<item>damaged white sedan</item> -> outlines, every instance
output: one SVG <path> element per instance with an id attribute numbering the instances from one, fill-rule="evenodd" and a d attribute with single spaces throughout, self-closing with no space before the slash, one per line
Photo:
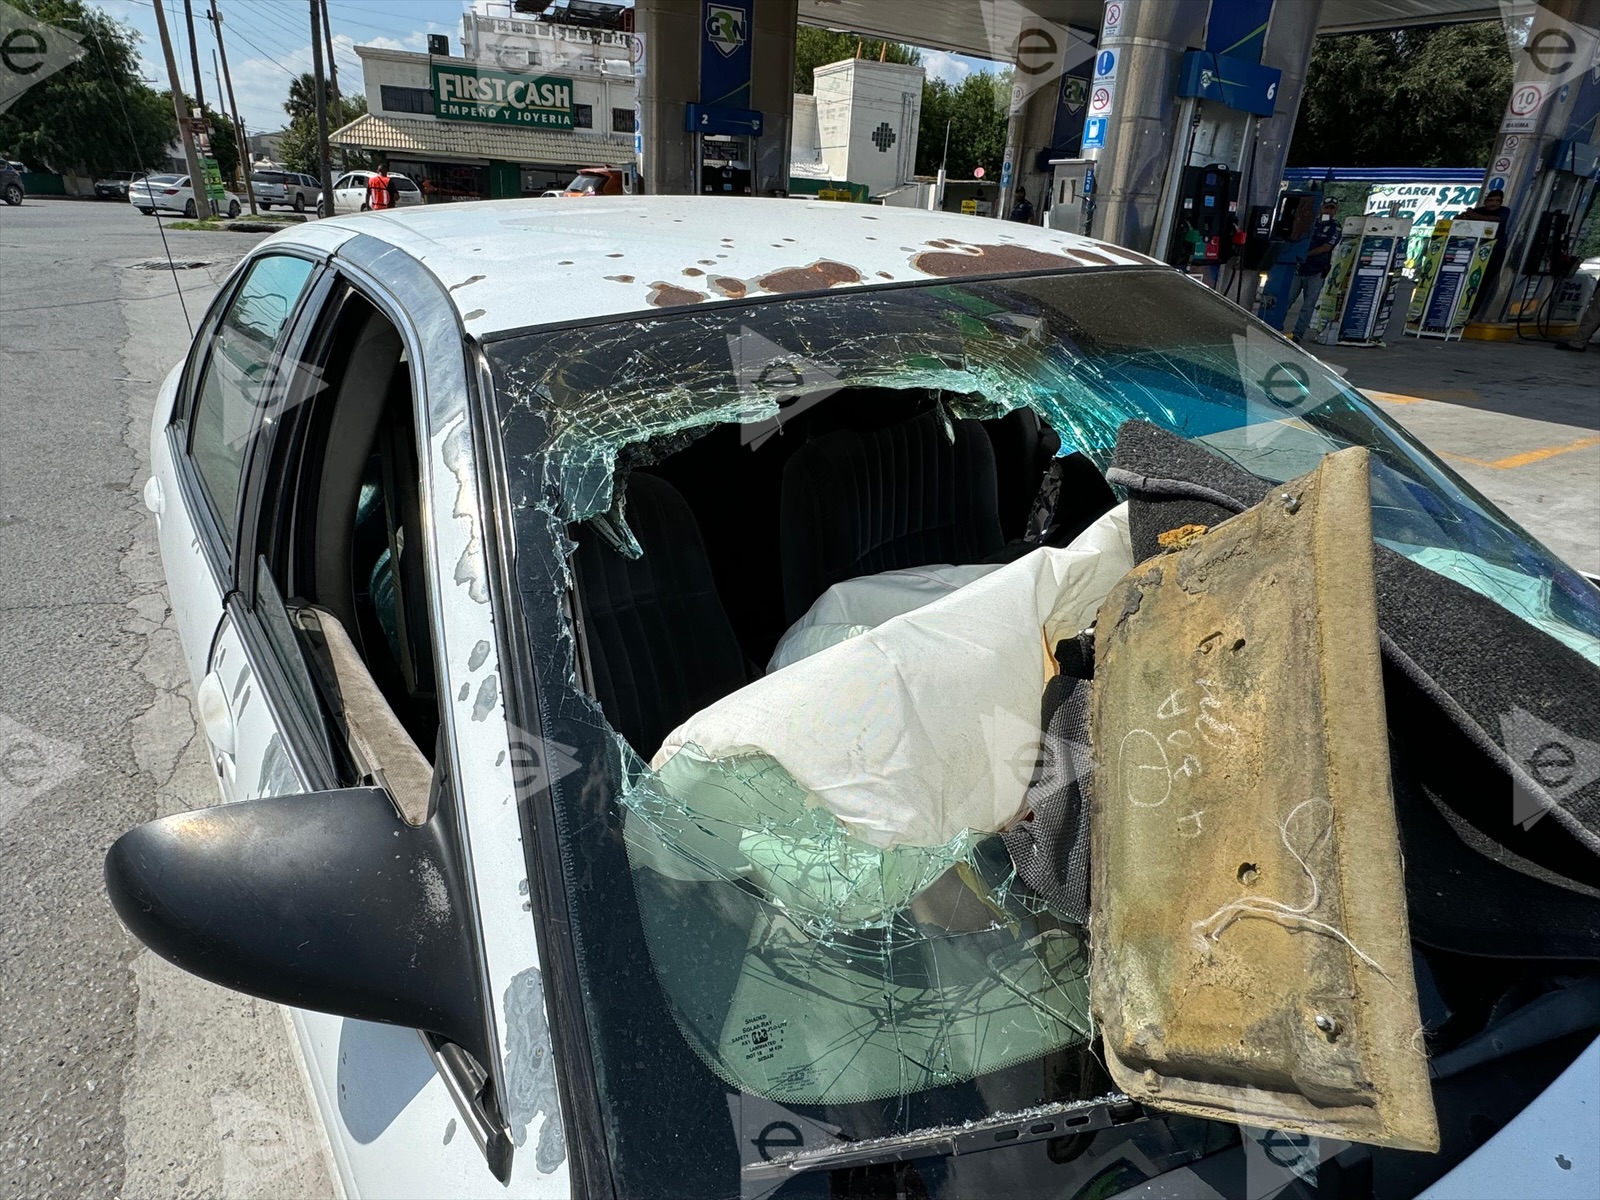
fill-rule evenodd
<path id="1" fill-rule="evenodd" d="M 362 1196 L 1338 1195 L 1353 1200 L 1475 1188 L 1591 1192 L 1600 1175 L 1587 1109 L 1600 1071 L 1600 591 L 1534 542 L 1321 365 L 1212 292 L 1128 250 L 1029 226 L 824 202 L 612 197 L 586 207 L 581 225 L 533 201 L 418 210 L 296 226 L 261 243 L 225 286 L 157 405 L 150 486 L 171 594 L 225 804 L 132 829 L 106 859 L 111 901 L 134 934 L 186 971 L 288 1007 L 344 1190 Z"/>

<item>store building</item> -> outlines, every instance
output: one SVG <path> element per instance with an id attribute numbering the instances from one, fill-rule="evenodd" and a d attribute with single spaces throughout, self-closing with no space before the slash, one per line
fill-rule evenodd
<path id="1" fill-rule="evenodd" d="M 432 38 L 429 54 L 358 45 L 369 112 L 330 135 L 332 144 L 380 154 L 390 169 L 416 180 L 429 202 L 534 196 L 565 185 L 582 166 L 609 165 L 631 170 L 635 162 L 635 82 L 621 7 L 615 27 L 463 14 L 462 55 L 450 55 L 446 37 Z M 586 10 L 610 9 L 614 6 L 589 4 Z"/>

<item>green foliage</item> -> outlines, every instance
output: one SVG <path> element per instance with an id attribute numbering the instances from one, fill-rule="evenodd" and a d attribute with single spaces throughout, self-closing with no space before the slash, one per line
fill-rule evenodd
<path id="1" fill-rule="evenodd" d="M 898 43 L 862 38 L 854 34 L 826 30 L 802 25 L 797 28 L 794 89 L 796 93 L 809 94 L 813 92 L 814 68 L 835 62 L 856 57 L 877 61 L 881 53 L 886 62 L 914 65 L 920 64 L 920 53 L 915 48 Z M 306 96 L 314 94 L 308 84 Z"/>
<path id="2" fill-rule="evenodd" d="M 955 86 L 937 78 L 925 81 L 923 88 L 916 169 L 918 174 L 936 175 L 944 155 L 947 123 L 949 130 L 948 175 L 953 178 L 970 178 L 975 167 L 983 166 L 988 174 L 997 178 L 1004 157 L 1011 81 L 1010 69 L 995 73 L 972 73 Z"/>
<path id="3" fill-rule="evenodd" d="M 80 171 L 97 177 L 118 169 L 159 168 L 166 156 L 166 148 L 176 135 L 175 117 L 166 96 L 153 91 L 141 81 L 138 65 L 139 34 L 79 0 L 4 0 L 36 19 L 78 35 L 88 54 L 31 87 L 0 118 L 0 146 L 31 167 Z"/>
<path id="4" fill-rule="evenodd" d="M 306 117 L 315 122 L 315 103 L 316 89 L 314 75 L 310 73 L 303 73 L 291 80 L 283 108 L 292 123 Z M 329 116 L 332 123 L 334 114 L 331 81 L 324 79 L 324 93 L 329 105 Z M 330 129 L 337 127 L 331 123 Z"/>
<path id="5" fill-rule="evenodd" d="M 1313 53 L 1289 161 L 1290 166 L 1471 166 L 1487 163 L 1510 90 L 1513 66 L 1499 22 L 1488 22 L 1319 39 Z"/>
<path id="6" fill-rule="evenodd" d="M 211 155 L 217 162 L 225 182 L 234 180 L 239 157 L 234 124 L 228 117 L 217 112 L 208 110 L 207 115 Z"/>
<path id="7" fill-rule="evenodd" d="M 320 179 L 321 173 L 315 112 L 314 108 L 297 113 L 291 121 L 282 140 L 279 155 L 282 165 L 289 170 L 308 174 Z M 329 104 L 328 126 L 330 134 L 367 112 L 366 98 L 360 94 Z M 330 145 L 330 154 L 336 173 L 343 161 L 350 169 L 373 166 L 374 155 L 353 151 L 341 152 L 340 148 Z M 305 98 L 315 95 L 308 85 Z M 291 100 L 293 100 L 295 84 L 291 82 Z M 311 76 L 301 76 L 308 82 Z M 292 105 L 286 102 L 286 112 Z"/>

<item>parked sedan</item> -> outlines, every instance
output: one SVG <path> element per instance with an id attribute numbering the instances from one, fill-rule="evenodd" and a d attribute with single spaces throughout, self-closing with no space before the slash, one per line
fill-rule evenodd
<path id="1" fill-rule="evenodd" d="M 1593 1104 L 1600 1082 L 1599 594 L 1317 361 L 1205 287 L 1135 252 L 1066 233 L 909 210 L 712 197 L 596 198 L 574 240 L 567 209 L 534 200 L 297 225 L 258 244 L 226 284 L 157 396 L 146 495 L 223 805 L 139 825 L 116 841 L 105 863 L 109 898 L 132 933 L 185 971 L 288 1007 L 344 1192 L 350 1196 L 1196 1195 L 1596 1194 Z"/>
<path id="2" fill-rule="evenodd" d="M 359 170 L 346 173 L 335 181 L 333 189 L 335 216 L 367 210 L 368 205 L 368 183 L 377 172 Z M 422 191 L 414 181 L 403 175 L 392 173 L 388 177 L 393 181 L 399 208 L 425 204 Z M 326 192 L 318 198 L 318 216 L 326 216 Z"/>
<path id="3" fill-rule="evenodd" d="M 25 190 L 22 171 L 13 163 L 0 160 L 0 198 L 6 205 L 15 207 L 21 205 L 25 196 Z"/>
<path id="4" fill-rule="evenodd" d="M 275 170 L 256 170 L 251 173 L 251 182 L 258 205 L 263 209 L 270 210 L 273 206 L 290 207 L 296 212 L 305 212 L 308 206 L 315 207 L 320 196 L 321 184 L 311 176 L 299 173 Z"/>
<path id="5" fill-rule="evenodd" d="M 158 213 L 179 214 L 193 219 L 197 212 L 194 195 L 187 175 L 151 175 L 128 186 L 128 201 L 146 215 Z M 225 212 L 228 217 L 237 217 L 242 210 L 243 200 L 230 191 L 225 193 Z"/>
<path id="6" fill-rule="evenodd" d="M 112 200 L 127 200 L 130 185 L 145 178 L 148 173 L 141 171 L 116 171 L 94 182 L 96 198 Z"/>

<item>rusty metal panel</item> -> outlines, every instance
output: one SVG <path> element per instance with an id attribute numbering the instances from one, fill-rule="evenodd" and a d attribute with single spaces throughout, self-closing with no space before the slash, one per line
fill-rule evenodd
<path id="1" fill-rule="evenodd" d="M 1402 867 L 1392 795 L 1374 594 L 1367 450 L 1355 447 L 1326 458 L 1315 472 L 1275 489 L 1265 502 L 1138 566 L 1112 590 L 1098 616 L 1092 736 L 1096 758 L 1092 831 L 1091 1000 L 1113 1078 L 1129 1095 L 1163 1109 L 1402 1148 L 1437 1150 L 1438 1139 L 1412 968 Z"/>

